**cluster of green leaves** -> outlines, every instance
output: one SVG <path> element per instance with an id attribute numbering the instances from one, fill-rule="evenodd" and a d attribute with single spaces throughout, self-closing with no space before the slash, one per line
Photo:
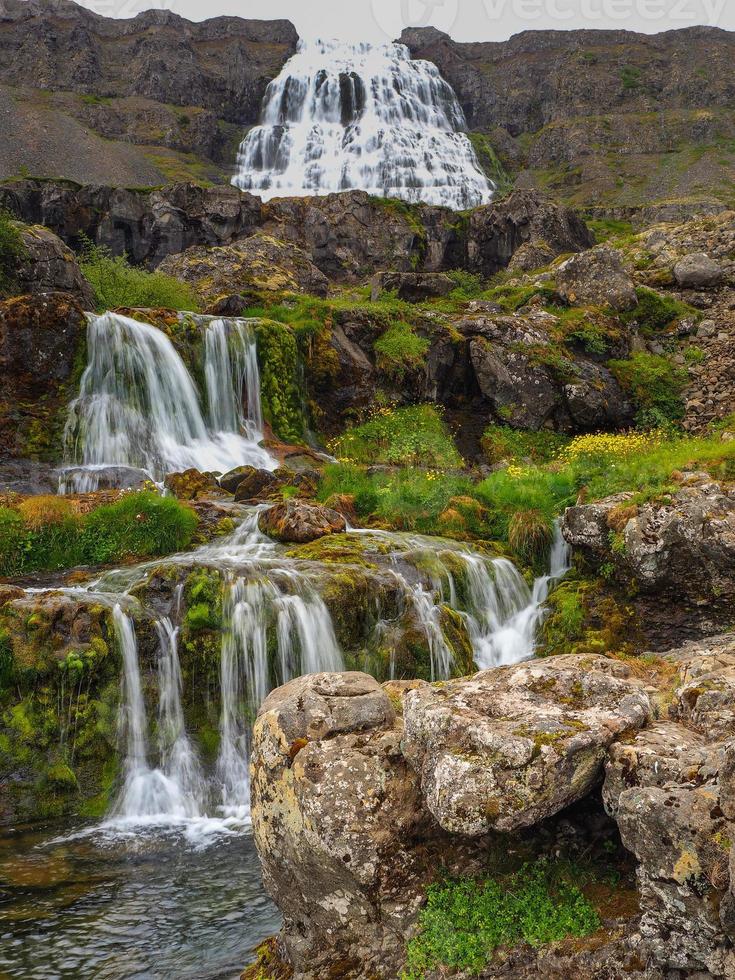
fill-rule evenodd
<path id="1" fill-rule="evenodd" d="M 566 435 L 550 430 L 519 430 L 500 425 L 491 425 L 485 430 L 482 441 L 482 447 L 485 456 L 491 464 L 506 460 L 510 462 L 528 460 L 536 464 L 549 463 L 570 440 Z"/>
<path id="2" fill-rule="evenodd" d="M 646 287 L 636 287 L 636 293 L 638 301 L 637 305 L 633 310 L 621 315 L 621 319 L 625 322 L 636 321 L 644 334 L 653 334 L 664 330 L 673 323 L 686 317 L 695 317 L 699 316 L 698 312 L 692 307 L 671 297 L 663 295 Z"/>
<path id="3" fill-rule="evenodd" d="M 195 291 L 185 282 L 159 272 L 152 272 L 131 265 L 126 255 L 114 256 L 108 248 L 87 242 L 80 257 L 81 270 L 94 291 L 97 310 L 101 312 L 122 307 L 147 308 L 162 308 L 195 312 L 200 308 Z"/>
<path id="4" fill-rule="evenodd" d="M 388 328 L 374 343 L 374 349 L 377 355 L 378 365 L 390 376 L 397 380 L 402 379 L 407 371 L 420 370 L 426 366 L 426 355 L 431 343 L 425 338 L 418 335 L 411 324 L 403 320 L 396 320 Z"/>
<path id="5" fill-rule="evenodd" d="M 438 408 L 432 405 L 426 404 L 401 408 L 379 408 L 362 424 L 349 429 L 330 444 L 330 450 L 337 457 L 348 462 L 363 464 L 373 464 L 416 465 L 446 469 L 456 469 L 462 467 L 463 462 Z"/>
<path id="6" fill-rule="evenodd" d="M 4 210 L 0 210 L 0 297 L 7 295 L 13 290 L 17 265 L 23 258 L 26 252 L 21 235 L 10 214 Z"/>
<path id="7" fill-rule="evenodd" d="M 142 491 L 124 495 L 118 502 L 102 506 L 85 515 L 76 514 L 63 498 L 35 498 L 42 503 L 33 513 L 0 508 L 0 576 L 14 576 L 36 571 L 55 571 L 85 564 L 100 564 L 132 558 L 139 559 L 173 553 L 190 545 L 199 520 L 194 511 L 173 498 L 161 497 L 153 492 Z"/>
<path id="8" fill-rule="evenodd" d="M 666 357 L 638 351 L 629 360 L 614 360 L 609 362 L 608 366 L 622 387 L 632 398 L 637 410 L 636 422 L 643 428 L 654 428 L 668 425 L 680 421 L 684 415 L 683 393 L 688 381 L 688 373 Z"/>
<path id="9" fill-rule="evenodd" d="M 434 885 L 428 891 L 427 904 L 420 916 L 420 932 L 407 946 L 407 965 L 402 980 L 422 980 L 426 973 L 442 967 L 477 975 L 490 963 L 496 949 L 524 942 L 536 948 L 571 936 L 582 937 L 597 931 L 601 924 L 599 914 L 575 883 L 572 869 L 559 874 L 550 863 L 540 861 L 533 864 L 526 864 L 517 872 L 504 878 L 481 881 L 462 879 Z"/>

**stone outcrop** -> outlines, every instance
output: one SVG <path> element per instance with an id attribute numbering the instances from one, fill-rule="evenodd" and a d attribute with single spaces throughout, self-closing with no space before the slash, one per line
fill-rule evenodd
<path id="1" fill-rule="evenodd" d="M 555 269 L 555 280 L 557 289 L 562 298 L 571 305 L 581 305 L 600 306 L 617 312 L 621 312 L 633 309 L 637 304 L 637 298 L 633 281 L 624 266 L 622 256 L 615 249 L 600 247 L 574 256 Z"/>
<path id="2" fill-rule="evenodd" d="M 259 524 L 262 531 L 278 541 L 292 543 L 308 543 L 326 535 L 340 533 L 346 530 L 346 523 L 343 515 L 329 508 L 313 503 L 308 503 L 292 498 L 276 504 L 261 514 Z"/>
<path id="3" fill-rule="evenodd" d="M 724 277 L 724 273 L 719 264 L 712 259 L 705 253 L 694 253 L 686 256 L 678 261 L 673 270 L 676 281 L 684 289 L 707 289 L 719 286 Z"/>
<path id="4" fill-rule="evenodd" d="M 621 576 L 634 581 L 639 591 L 677 597 L 694 602 L 711 602 L 721 598 L 730 599 L 735 593 L 735 495 L 729 485 L 712 480 L 707 474 L 680 474 L 680 488 L 676 493 L 661 500 L 640 505 L 630 503 L 631 494 L 619 494 L 598 502 L 568 508 L 562 520 L 562 531 L 569 544 L 594 562 L 613 561 Z"/>
<path id="5" fill-rule="evenodd" d="M 697 976 L 726 980 L 735 971 L 735 890 L 731 884 L 735 834 L 735 642 L 730 635 L 667 653 L 658 683 L 636 679 L 621 661 L 575 655 L 490 671 L 438 686 L 417 682 L 379 684 L 365 674 L 323 674 L 300 678 L 273 692 L 261 707 L 255 729 L 252 768 L 253 826 L 267 887 L 285 915 L 279 947 L 296 980 L 313 980 L 337 971 L 341 977 L 397 977 L 428 885 L 439 873 L 432 864 L 440 848 L 444 873 L 492 875 L 493 857 L 519 841 L 496 832 L 525 826 L 524 846 L 554 834 L 548 813 L 595 788 L 604 766 L 603 802 L 636 863 L 640 910 L 631 907 L 626 921 L 591 945 L 556 949 L 533 965 L 512 949 L 488 966 L 482 976 L 634 977 Z M 573 826 L 575 812 L 567 807 L 559 825 Z M 581 768 L 579 749 L 584 741 L 589 755 Z"/>
<path id="6" fill-rule="evenodd" d="M 641 728 L 652 713 L 647 695 L 627 678 L 627 669 L 603 658 L 567 656 L 506 669 L 493 669 L 439 688 L 424 686 L 405 694 L 403 753 L 420 776 L 426 805 L 444 831 L 475 837 L 493 830 L 512 832 L 539 822 L 588 794 L 598 780 L 606 751 L 613 740 Z"/>
<path id="7" fill-rule="evenodd" d="M 61 176 L 92 183 L 118 183 L 122 186 L 158 185 L 165 180 L 167 167 L 226 182 L 235 160 L 237 144 L 248 126 L 257 122 L 265 87 L 296 49 L 298 37 L 293 25 L 284 20 L 262 21 L 220 16 L 197 24 L 164 9 L 150 10 L 125 19 L 103 17 L 68 0 L 6 0 L 0 10 L 0 95 L 4 124 L 16 139 L 0 148 L 0 173 L 4 176 L 26 171 L 42 176 Z M 73 139 L 64 146 L 64 132 Z M 51 111 L 45 111 L 51 93 Z"/>
<path id="8" fill-rule="evenodd" d="M 328 280 L 313 263 L 307 253 L 296 245 L 288 244 L 259 232 L 250 237 L 228 245 L 215 247 L 193 246 L 182 253 L 168 256 L 159 267 L 160 271 L 189 283 L 203 300 L 210 303 L 231 295 L 246 296 L 254 292 L 300 292 L 324 297 L 328 290 Z"/>
<path id="9" fill-rule="evenodd" d="M 338 969 L 343 977 L 396 977 L 427 884 L 437 873 L 432 864 L 440 851 L 445 870 L 485 867 L 494 845 L 486 832 L 493 826 L 528 826 L 589 791 L 600 776 L 606 749 L 617 736 L 637 730 L 650 715 L 648 697 L 622 664 L 573 657 L 479 673 L 468 679 L 437 686 L 418 681 L 380 685 L 366 674 L 319 674 L 300 678 L 270 694 L 260 709 L 254 732 L 251 784 L 254 834 L 263 865 L 265 884 L 284 914 L 283 944 L 298 978 L 316 978 Z M 447 808 L 435 769 L 445 767 Z M 453 802 L 460 809 L 448 818 Z"/>
<path id="10" fill-rule="evenodd" d="M 371 281 L 371 301 L 377 301 L 385 292 L 394 292 L 399 299 L 409 302 L 421 302 L 435 298 L 446 297 L 456 285 L 449 276 L 436 273 L 406 273 L 382 272 L 376 274 Z"/>
<path id="11" fill-rule="evenodd" d="M 573 210 L 555 205 L 535 192 L 515 193 L 500 202 L 473 210 L 467 223 L 447 221 L 448 210 L 423 204 L 410 207 L 355 191 L 321 197 L 275 199 L 264 204 L 255 196 L 225 187 L 208 188 L 183 183 L 149 191 L 93 186 L 80 186 L 67 182 L 19 180 L 0 185 L 0 204 L 25 222 L 44 224 L 71 246 L 78 245 L 81 234 L 119 254 L 126 250 L 132 261 L 156 266 L 167 256 L 177 254 L 193 246 L 225 246 L 262 230 L 268 236 L 303 248 L 326 277 L 339 280 L 361 278 L 378 269 L 434 272 L 463 267 L 488 277 L 506 266 L 521 246 L 542 242 L 546 261 L 560 254 L 590 247 L 593 236 Z"/>
<path id="12" fill-rule="evenodd" d="M 86 319 L 74 295 L 66 292 L 41 292 L 14 298 L 0 303 L 0 447 L 0 455 L 55 459 L 59 452 L 66 392 L 65 388 L 73 379 L 77 354 L 86 332 Z"/>
<path id="13" fill-rule="evenodd" d="M 42 226 L 23 226 L 20 231 L 22 240 L 23 256 L 13 274 L 16 292 L 33 294 L 55 292 L 69 293 L 87 311 L 95 310 L 95 302 L 93 290 L 82 274 L 75 255 L 53 232 Z"/>

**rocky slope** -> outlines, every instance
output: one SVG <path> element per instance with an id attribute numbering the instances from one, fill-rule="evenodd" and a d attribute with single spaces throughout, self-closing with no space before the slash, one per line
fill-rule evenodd
<path id="1" fill-rule="evenodd" d="M 127 21 L 105 18 L 68 0 L 7 0 L 0 13 L 0 108 L 5 136 L 0 147 L 0 175 L 7 176 L 27 170 L 40 176 L 63 176 L 81 181 L 134 186 L 159 184 L 174 176 L 224 180 L 234 167 L 237 146 L 247 128 L 257 121 L 264 88 L 295 50 L 298 36 L 289 21 L 261 21 L 222 17 L 194 24 L 167 10 L 146 11 Z"/>
<path id="2" fill-rule="evenodd" d="M 732 107 L 735 95 L 729 66 L 735 50 L 735 34 L 716 29 L 699 27 L 650 36 L 624 31 L 526 31 L 504 42 L 458 43 L 435 29 L 406 30 L 401 38 L 415 56 L 433 60 L 458 94 L 470 128 L 486 135 L 521 186 L 544 187 L 560 199 L 583 206 L 610 205 L 642 206 L 672 200 L 696 203 L 717 202 L 732 204 Z"/>

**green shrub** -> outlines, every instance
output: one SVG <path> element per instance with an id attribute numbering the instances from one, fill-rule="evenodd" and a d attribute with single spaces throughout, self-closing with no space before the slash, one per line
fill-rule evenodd
<path id="1" fill-rule="evenodd" d="M 553 538 L 552 524 L 548 516 L 537 510 L 526 510 L 518 510 L 509 518 L 507 537 L 509 546 L 513 552 L 523 563 L 540 570 L 547 562 Z"/>
<path id="2" fill-rule="evenodd" d="M 87 244 L 80 258 L 81 270 L 94 291 L 97 310 L 101 312 L 120 307 L 151 308 L 197 311 L 199 306 L 196 294 L 189 285 L 175 278 L 159 272 L 150 272 L 142 268 L 131 266 L 126 255 L 114 256 L 106 247 Z"/>
<path id="3" fill-rule="evenodd" d="M 517 430 L 507 426 L 491 425 L 485 430 L 482 440 L 482 449 L 490 464 L 505 460 L 511 461 L 529 459 L 536 463 L 546 463 L 551 461 L 568 442 L 568 437 L 560 433 L 550 430 L 533 431 L 529 430 Z"/>
<path id="4" fill-rule="evenodd" d="M 143 558 L 173 553 L 187 547 L 191 542 L 198 520 L 195 512 L 174 498 L 160 496 L 148 490 L 123 496 L 117 503 L 98 508 L 87 515 L 83 532 L 84 550 L 88 560 L 98 563 L 104 563 L 127 557 Z"/>
<path id="5" fill-rule="evenodd" d="M 22 237 L 11 216 L 7 211 L 0 209 L 0 297 L 10 294 L 14 286 L 17 266 L 26 253 Z"/>
<path id="6" fill-rule="evenodd" d="M 662 331 L 676 321 L 684 317 L 698 315 L 696 310 L 686 304 L 667 296 L 662 295 L 651 289 L 644 287 L 637 287 L 636 293 L 639 302 L 633 310 L 622 315 L 621 319 L 627 322 L 636 321 L 640 326 L 643 333 L 650 334 Z"/>
<path id="7" fill-rule="evenodd" d="M 480 275 L 465 270 L 457 269 L 447 273 L 455 285 L 450 295 L 451 298 L 457 300 L 471 300 L 481 295 L 485 288 L 483 280 Z"/>
<path id="8" fill-rule="evenodd" d="M 329 445 L 330 451 L 339 458 L 347 462 L 367 464 L 377 463 L 401 465 L 416 465 L 448 469 L 461 467 L 463 463 L 438 409 L 430 404 L 400 408 L 380 408 L 364 423 L 348 430 Z"/>
<path id="9" fill-rule="evenodd" d="M 413 327 L 405 321 L 396 321 L 375 341 L 374 348 L 377 355 L 378 366 L 390 376 L 397 380 L 401 380 L 407 371 L 424 369 L 426 364 L 426 354 L 430 346 L 430 342 L 416 334 Z"/>
<path id="10" fill-rule="evenodd" d="M 633 225 L 629 222 L 613 219 L 592 219 L 586 218 L 585 220 L 587 225 L 593 233 L 597 242 L 602 243 L 614 238 L 627 237 L 633 235 L 634 231 Z"/>
<path id="11" fill-rule="evenodd" d="M 680 421 L 684 414 L 683 392 L 688 382 L 688 373 L 665 357 L 638 351 L 628 360 L 614 360 L 609 362 L 608 366 L 624 390 L 632 397 L 638 411 L 637 421 L 642 427 L 651 428 Z"/>
<path id="12" fill-rule="evenodd" d="M 0 576 L 11 576 L 21 574 L 25 559 L 25 551 L 28 539 L 28 532 L 21 517 L 16 511 L 0 506 Z"/>
<path id="13" fill-rule="evenodd" d="M 640 89 L 642 85 L 642 73 L 640 68 L 627 66 L 621 70 L 620 75 L 624 90 L 629 91 L 634 91 Z"/>
<path id="14" fill-rule="evenodd" d="M 545 862 L 524 865 L 518 872 L 503 879 L 478 881 L 465 878 L 429 887 L 426 908 L 419 914 L 420 932 L 407 946 L 407 969 L 402 980 L 422 980 L 426 973 L 445 967 L 452 971 L 468 971 L 470 976 L 477 976 L 487 966 L 498 948 L 525 942 L 536 948 L 571 936 L 582 937 L 595 932 L 601 925 L 599 914 L 578 888 L 573 871 L 556 875 L 552 866 Z"/>

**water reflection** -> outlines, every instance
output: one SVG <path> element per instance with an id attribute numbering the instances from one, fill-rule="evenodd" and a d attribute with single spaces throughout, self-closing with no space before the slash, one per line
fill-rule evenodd
<path id="1" fill-rule="evenodd" d="M 103 835 L 73 836 L 59 840 L 57 826 L 10 833 L 0 838 L 0 980 L 171 980 L 223 980 L 237 977 L 250 958 L 251 947 L 279 929 L 280 916 L 263 892 L 255 847 L 249 834 L 213 838 L 208 847 L 194 847 L 181 835 L 142 832 L 133 837 Z"/>

